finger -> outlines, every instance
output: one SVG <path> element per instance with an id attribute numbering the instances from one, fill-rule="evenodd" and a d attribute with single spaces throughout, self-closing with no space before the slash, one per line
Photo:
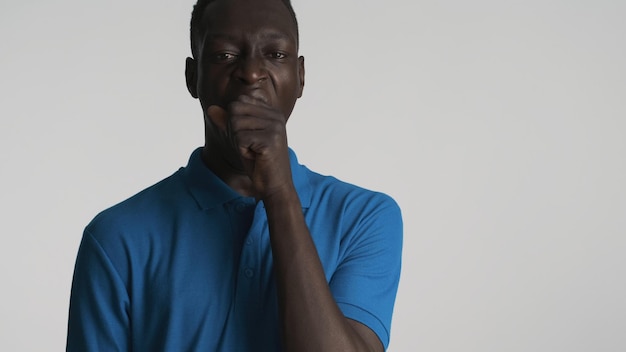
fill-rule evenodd
<path id="1" fill-rule="evenodd" d="M 267 125 L 262 128 L 257 128 L 239 129 L 234 136 L 236 139 L 235 141 L 238 146 L 262 145 L 271 146 L 278 146 L 283 144 L 282 142 L 286 141 L 287 137 L 281 126 L 271 125 Z"/>
<path id="2" fill-rule="evenodd" d="M 245 103 L 254 104 L 259 104 L 263 105 L 268 106 L 270 105 L 270 101 L 269 97 L 267 97 L 265 93 L 260 90 L 254 90 L 246 94 L 240 95 L 237 100 Z"/>
<path id="3" fill-rule="evenodd" d="M 285 142 L 284 138 L 275 134 L 269 133 L 266 131 L 240 131 L 236 137 L 236 144 L 242 158 L 252 160 L 272 154 L 272 151 Z"/>
<path id="4" fill-rule="evenodd" d="M 278 121 L 283 123 L 286 122 L 286 118 L 284 116 L 280 111 L 267 106 L 258 104 L 240 101 L 238 100 L 230 104 L 228 111 L 232 119 L 236 117 L 245 116 L 253 117 L 264 120 L 273 120 Z"/>
<path id="5" fill-rule="evenodd" d="M 231 115 L 231 118 L 229 122 L 232 133 L 239 133 L 245 131 L 257 131 L 269 134 L 274 134 L 281 136 L 286 134 L 286 126 L 283 120 L 272 118 L 260 118 L 255 116 L 243 115 Z"/>
<path id="6" fill-rule="evenodd" d="M 243 95 L 238 98 L 230 103 L 228 107 L 228 111 L 231 112 L 235 110 L 239 110 L 248 112 L 257 111 L 262 111 L 271 109 L 271 107 L 260 100 L 247 96 Z"/>
<path id="7" fill-rule="evenodd" d="M 224 132 L 226 132 L 228 123 L 227 120 L 228 113 L 224 109 L 217 105 L 211 105 L 207 110 L 207 115 L 211 122 Z"/>

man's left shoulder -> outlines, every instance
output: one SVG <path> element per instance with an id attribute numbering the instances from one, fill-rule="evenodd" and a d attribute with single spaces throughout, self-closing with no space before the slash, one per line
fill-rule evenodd
<path id="1" fill-rule="evenodd" d="M 332 200 L 334 204 L 358 204 L 364 206 L 388 207 L 395 208 L 399 210 L 399 206 L 395 199 L 386 193 L 380 191 L 374 190 L 345 181 L 329 175 L 324 175 L 308 170 L 308 178 L 315 195 L 319 197 L 325 197 Z"/>

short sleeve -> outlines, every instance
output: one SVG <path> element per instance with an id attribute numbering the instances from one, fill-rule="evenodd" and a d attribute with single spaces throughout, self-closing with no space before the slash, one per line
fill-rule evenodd
<path id="1" fill-rule="evenodd" d="M 88 351 L 92 352 L 103 351 L 130 351 L 129 304 L 129 299 L 127 291 L 118 273 L 103 249 L 89 232 L 85 230 L 78 252 L 74 273 L 71 293 L 68 325 L 67 352 Z"/>
<path id="2" fill-rule="evenodd" d="M 400 277 L 403 228 L 400 208 L 389 196 L 378 194 L 366 204 L 352 223 L 346 251 L 329 283 L 332 292 L 339 307 L 346 317 L 357 321 L 367 326 L 375 332 L 386 349 L 389 343 L 392 314 Z"/>

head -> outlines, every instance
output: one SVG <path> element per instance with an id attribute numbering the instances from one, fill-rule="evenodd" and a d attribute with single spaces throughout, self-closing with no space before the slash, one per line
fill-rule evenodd
<path id="1" fill-rule="evenodd" d="M 206 116 L 208 107 L 215 104 L 227 110 L 229 104 L 241 95 L 260 97 L 273 108 L 280 110 L 287 120 L 290 116 L 296 101 L 302 94 L 304 83 L 304 58 L 298 55 L 298 28 L 294 12 L 288 0 L 199 0 L 193 9 L 190 32 L 191 36 L 192 57 L 187 58 L 186 71 L 187 88 L 192 96 L 199 99 L 205 116 L 206 145 L 223 144 L 220 133 Z"/>

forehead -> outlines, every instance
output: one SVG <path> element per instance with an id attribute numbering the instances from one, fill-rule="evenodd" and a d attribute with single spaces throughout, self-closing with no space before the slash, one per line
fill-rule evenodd
<path id="1" fill-rule="evenodd" d="M 246 36 L 270 34 L 271 35 L 280 35 L 292 38 L 297 42 L 297 29 L 293 18 L 286 5 L 280 0 L 217 0 L 210 4 L 205 10 L 202 17 L 203 27 L 207 30 L 205 34 L 214 35 L 226 34 L 230 36 L 241 34 Z"/>

